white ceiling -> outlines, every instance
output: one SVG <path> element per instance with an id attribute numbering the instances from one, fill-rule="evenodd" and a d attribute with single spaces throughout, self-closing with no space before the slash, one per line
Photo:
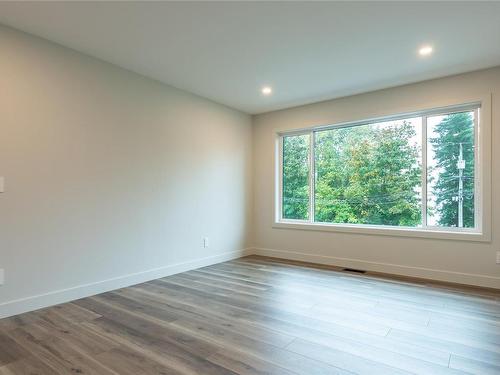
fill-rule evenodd
<path id="1" fill-rule="evenodd" d="M 500 65 L 500 2 L 387 2 L 383 3 L 371 2 L 176 2 L 1 2 L 0 7 L 0 23 L 40 36 L 131 70 L 252 114 L 443 76 Z M 418 46 L 426 43 L 433 44 L 436 53 L 424 59 L 417 55 Z M 260 89 L 265 84 L 273 86 L 274 94 L 268 97 L 261 96 Z"/>

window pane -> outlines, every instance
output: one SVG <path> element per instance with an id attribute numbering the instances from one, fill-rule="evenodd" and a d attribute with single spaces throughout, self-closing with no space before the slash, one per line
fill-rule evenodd
<path id="1" fill-rule="evenodd" d="M 404 226 L 417 226 L 421 224 L 421 137 L 421 118 L 410 118 L 402 120 L 376 123 L 359 126 L 319 131 L 315 133 L 315 221 L 320 222 Z"/>
<path id="2" fill-rule="evenodd" d="M 310 168 L 309 161 L 310 137 L 307 133 L 307 135 L 287 136 L 283 137 L 283 187 L 282 218 L 289 219 L 308 220 L 309 216 L 309 172 Z"/>
<path id="3" fill-rule="evenodd" d="M 429 225 L 448 227 L 460 227 L 471 228 L 475 227 L 474 218 L 474 154 L 475 150 L 474 143 L 474 111 L 428 117 L 427 121 L 428 183 L 428 202 L 427 221 Z"/>

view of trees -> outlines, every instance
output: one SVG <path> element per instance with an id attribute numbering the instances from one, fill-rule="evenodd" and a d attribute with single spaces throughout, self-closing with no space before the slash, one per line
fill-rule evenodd
<path id="1" fill-rule="evenodd" d="M 314 132 L 314 167 L 315 194 L 314 221 L 318 222 L 405 226 L 419 226 L 422 222 L 421 193 L 422 189 L 421 138 L 417 131 L 421 125 L 421 118 L 327 130 Z M 465 167 L 463 171 L 464 202 L 463 206 L 464 227 L 474 227 L 474 147 L 474 134 L 473 111 L 434 117 L 435 123 L 428 135 L 427 150 L 431 161 L 428 165 L 428 193 L 431 197 L 428 206 L 428 215 L 433 217 L 436 225 L 447 226 L 457 226 L 458 205 L 458 171 L 459 145 L 462 144 Z M 305 220 L 309 219 L 309 162 L 310 134 L 283 137 L 283 218 Z"/>
<path id="2" fill-rule="evenodd" d="M 434 202 L 431 213 L 435 212 L 438 218 L 436 223 L 441 226 L 458 226 L 459 186 L 459 172 L 457 167 L 460 151 L 460 145 L 462 145 L 463 158 L 465 165 L 463 172 L 463 227 L 474 227 L 474 123 L 473 112 L 463 112 L 448 115 L 443 118 L 438 118 L 438 122 L 429 138 L 429 142 L 433 149 L 435 165 L 429 169 L 430 174 L 429 181 Z"/>
<path id="3" fill-rule="evenodd" d="M 369 125 L 317 132 L 315 142 L 316 173 L 315 220 L 321 222 L 416 226 L 421 220 L 420 192 L 421 176 L 419 148 L 409 140 L 415 136 L 414 126 L 404 121 L 389 126 Z"/>
<path id="4" fill-rule="evenodd" d="M 284 137 L 283 144 L 283 218 L 304 220 L 308 219 L 309 201 L 309 148 L 310 140 L 309 135 L 294 136 Z"/>

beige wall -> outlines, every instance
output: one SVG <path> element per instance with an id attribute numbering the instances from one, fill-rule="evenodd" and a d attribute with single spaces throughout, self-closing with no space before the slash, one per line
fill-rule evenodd
<path id="1" fill-rule="evenodd" d="M 500 288 L 500 265 L 495 264 L 496 251 L 500 251 L 499 225 L 500 221 L 500 200 L 497 195 L 500 190 L 500 170 L 498 166 L 500 161 L 500 124 L 500 67 L 492 69 L 358 95 L 260 115 L 254 117 L 254 203 L 254 242 L 257 253 L 394 273 L 490 286 Z M 275 177 L 274 164 L 276 131 L 365 119 L 419 109 L 432 108 L 447 103 L 459 104 L 466 98 L 480 98 L 492 96 L 492 190 L 494 198 L 492 204 L 492 242 L 473 242 L 326 232 L 273 228 L 274 218 L 274 185 Z"/>
<path id="2" fill-rule="evenodd" d="M 5 269 L 5 284 L 0 287 L 0 316 L 102 291 L 241 255 L 249 243 L 248 232 L 251 222 L 251 118 L 247 115 L 37 38 L 6 28 L 0 29 L 0 175 L 6 178 L 6 192 L 0 195 L 0 268 Z M 202 248 L 203 236 L 210 238 L 210 248 Z"/>
<path id="3" fill-rule="evenodd" d="M 493 199 L 492 241 L 481 243 L 282 229 L 273 228 L 274 162 L 275 131 L 375 117 L 421 107 L 432 107 L 439 103 L 492 93 L 492 144 L 500 145 L 500 68 L 391 89 L 255 116 L 253 120 L 247 115 L 37 38 L 0 26 L 0 176 L 6 177 L 6 192 L 0 195 L 0 269 L 5 269 L 5 284 L 0 286 L 0 317 L 104 291 L 239 256 L 252 244 L 248 252 L 448 280 L 500 287 L 500 266 L 495 264 L 495 252 L 500 249 L 500 240 L 497 235 L 500 216 L 500 199 Z M 500 149 L 493 147 L 492 164 L 493 196 L 500 190 Z M 203 236 L 210 237 L 210 248 L 202 247 Z"/>

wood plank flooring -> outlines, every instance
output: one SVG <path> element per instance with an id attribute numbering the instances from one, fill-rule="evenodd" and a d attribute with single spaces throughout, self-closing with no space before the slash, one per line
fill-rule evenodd
<path id="1" fill-rule="evenodd" d="M 315 375 L 320 374 L 366 374 L 370 375 L 411 374 L 439 375 L 444 374 L 500 374 L 500 291 L 443 285 L 371 275 L 361 275 L 343 272 L 339 269 L 255 256 L 251 256 L 195 270 L 61 305 L 0 320 L 0 375 L 91 374 L 107 375 L 170 374 L 208 375 L 243 374 Z"/>

